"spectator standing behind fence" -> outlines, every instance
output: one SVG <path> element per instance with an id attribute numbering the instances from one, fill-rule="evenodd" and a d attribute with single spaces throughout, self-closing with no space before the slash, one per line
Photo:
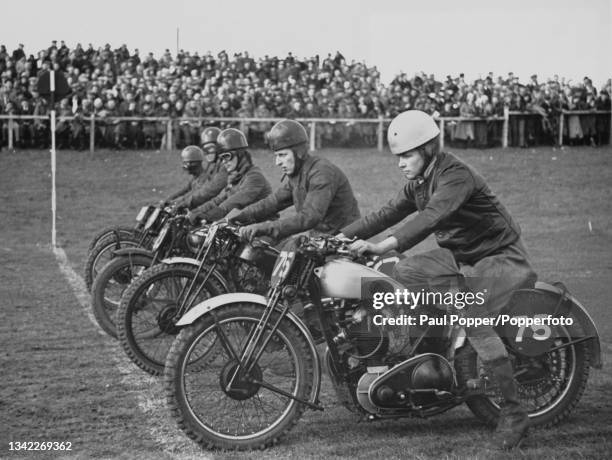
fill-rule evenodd
<path id="1" fill-rule="evenodd" d="M 597 136 L 596 127 L 596 119 L 595 114 L 584 114 L 579 117 L 585 142 L 594 147 L 596 146 L 596 140 Z M 590 111 L 594 111 L 596 108 L 596 104 L 594 96 L 592 92 L 587 92 L 585 100 L 579 102 L 578 106 L 581 110 Z"/>
<path id="2" fill-rule="evenodd" d="M 602 145 L 606 143 L 610 140 L 611 114 L 599 114 L 596 120 L 597 144 Z M 608 111 L 612 110 L 610 96 L 608 90 L 605 89 L 600 92 L 599 97 L 596 101 L 596 109 L 600 111 Z"/>
<path id="3" fill-rule="evenodd" d="M 576 145 L 582 142 L 583 137 L 583 133 L 579 115 L 573 115 L 571 114 L 567 116 L 567 124 L 568 134 L 570 145 Z M 568 109 L 571 111 L 580 109 L 580 100 L 578 96 L 573 96 L 568 104 Z"/>
<path id="4" fill-rule="evenodd" d="M 474 140 L 474 125 L 473 121 L 459 121 L 456 126 L 455 131 L 455 139 L 462 141 L 464 147 L 470 147 Z M 467 93 L 464 98 L 459 107 L 459 114 L 461 117 L 470 118 L 475 116 L 475 108 L 473 104 L 474 100 L 474 93 Z"/>

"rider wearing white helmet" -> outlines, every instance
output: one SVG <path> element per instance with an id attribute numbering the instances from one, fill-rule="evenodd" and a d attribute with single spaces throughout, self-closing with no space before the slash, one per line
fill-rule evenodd
<path id="1" fill-rule="evenodd" d="M 535 276 L 520 237 L 520 229 L 480 175 L 470 167 L 454 156 L 440 151 L 439 142 L 440 131 L 432 117 L 418 110 L 410 110 L 400 114 L 392 120 L 388 132 L 388 142 L 392 153 L 398 157 L 398 166 L 409 181 L 398 194 L 378 211 L 372 213 L 342 229 L 343 236 L 361 238 L 352 244 L 351 249 L 358 254 L 368 253 L 381 254 L 391 250 L 406 251 L 434 232 L 439 248 L 406 258 L 397 264 L 395 277 L 405 285 L 434 288 L 442 286 L 442 280 L 463 278 L 466 286 L 473 293 L 480 292 L 485 294 L 484 306 L 473 305 L 463 313 L 467 316 L 496 316 L 505 305 L 514 290 L 535 283 Z M 495 376 L 504 400 L 497 430 L 498 441 L 502 448 L 514 448 L 525 434 L 528 426 L 528 417 L 519 400 L 512 364 L 502 341 L 490 325 L 466 328 L 470 343 Z M 364 240 L 398 223 L 414 212 L 419 212 L 416 216 L 399 227 L 387 238 L 376 244 Z"/>

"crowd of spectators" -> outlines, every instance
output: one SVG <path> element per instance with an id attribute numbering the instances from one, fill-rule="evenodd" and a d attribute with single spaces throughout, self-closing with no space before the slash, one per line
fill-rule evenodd
<path id="1" fill-rule="evenodd" d="M 52 69 L 63 71 L 72 90 L 71 96 L 57 102 L 58 117 L 57 134 L 60 147 L 86 148 L 90 124 L 83 119 L 95 114 L 98 145 L 115 148 L 158 147 L 168 133 L 167 121 L 117 121 L 112 117 L 173 117 L 171 128 L 177 147 L 195 142 L 205 126 L 225 123 L 192 120 L 199 117 L 279 118 L 389 118 L 406 109 L 419 109 L 438 116 L 477 117 L 481 120 L 446 123 L 446 137 L 457 145 L 491 146 L 501 142 L 501 123 L 493 118 L 502 116 L 505 109 L 523 114 L 510 117 L 509 145 L 522 146 L 556 143 L 559 134 L 558 117 L 561 110 L 610 110 L 611 80 L 598 90 L 588 77 L 577 83 L 556 76 L 543 82 L 534 74 L 527 83 L 510 73 L 504 77 L 491 75 L 468 82 L 463 74 L 437 81 L 434 75 L 418 74 L 411 77 L 402 73 L 385 86 L 377 69 L 356 61 L 348 62 L 340 52 L 304 59 L 289 54 L 283 58 L 266 55 L 256 59 L 246 52 L 229 55 L 225 50 L 217 54 L 181 51 L 174 55 L 167 49 L 160 57 L 150 53 L 142 56 L 138 49 L 130 51 L 125 44 L 115 50 L 108 44 L 96 49 L 92 44 L 70 48 L 63 42 L 53 41 L 49 47 L 29 56 L 21 45 L 11 53 L 0 44 L 0 115 L 49 115 L 49 104 L 36 92 L 39 73 Z M 609 141 L 610 115 L 567 115 L 563 133 L 569 143 L 598 145 Z M 317 144 L 349 145 L 353 143 L 375 145 L 377 125 L 351 122 L 317 124 Z M 11 125 L 16 146 L 31 147 L 48 142 L 48 120 L 19 120 Z M 247 124 L 251 140 L 261 140 L 271 123 L 255 122 Z M 0 145 L 6 145 L 9 126 L 6 120 L 1 120 Z"/>

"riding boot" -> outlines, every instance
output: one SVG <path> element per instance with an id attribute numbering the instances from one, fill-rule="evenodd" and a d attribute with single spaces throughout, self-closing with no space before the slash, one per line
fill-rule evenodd
<path id="1" fill-rule="evenodd" d="M 490 363 L 490 368 L 496 380 L 504 400 L 501 406 L 500 416 L 496 430 L 496 444 L 502 449 L 511 449 L 519 445 L 524 436 L 526 435 L 529 424 L 529 420 L 526 410 L 521 406 L 518 394 L 517 384 L 513 376 L 513 368 L 512 364 L 508 358 L 505 357 Z"/>

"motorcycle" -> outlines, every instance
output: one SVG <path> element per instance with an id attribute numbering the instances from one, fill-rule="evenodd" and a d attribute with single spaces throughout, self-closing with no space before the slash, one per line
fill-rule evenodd
<path id="1" fill-rule="evenodd" d="M 201 231 L 190 235 L 194 240 L 192 246 L 200 245 L 195 258 L 175 257 L 164 259 L 162 263 L 147 270 L 132 283 L 122 296 L 116 317 L 118 337 L 128 357 L 141 368 L 152 375 L 160 375 L 163 371 L 167 353 L 174 338 L 180 329 L 176 323 L 192 306 L 208 298 L 230 292 L 242 291 L 263 294 L 267 291 L 270 273 L 279 252 L 268 243 L 259 239 L 252 244 L 241 241 L 237 234 L 237 228 L 224 222 L 210 224 L 206 232 Z"/>
<path id="2" fill-rule="evenodd" d="M 375 315 L 399 317 L 403 309 L 396 305 L 378 311 L 361 292 L 374 289 L 403 290 L 404 286 L 380 271 L 351 256 L 346 242 L 331 237 L 309 238 L 301 237 L 280 253 L 272 272 L 269 291 L 266 297 L 251 293 L 230 293 L 211 298 L 193 307 L 176 324 L 181 330 L 172 345 L 166 361 L 164 385 L 171 413 L 186 434 L 205 448 L 238 449 L 266 448 L 277 442 L 292 428 L 307 408 L 320 410 L 321 363 L 311 331 L 318 328 L 327 345 L 323 360 L 339 400 L 346 408 L 369 420 L 397 418 L 410 416 L 429 417 L 466 403 L 475 415 L 491 425 L 497 422 L 500 411 L 501 395 L 489 372 L 467 341 L 464 327 L 443 322 L 450 312 L 439 308 L 419 308 L 419 314 L 432 321 L 414 326 L 381 326 Z M 544 331 L 538 326 L 499 331 L 513 361 L 520 397 L 533 425 L 545 426 L 558 423 L 568 417 L 584 391 L 591 366 L 601 367 L 600 344 L 596 328 L 584 307 L 561 287 L 538 282 L 533 288 L 517 290 L 503 313 L 512 318 L 567 316 L 573 318 L 572 325 L 547 327 Z"/>
<path id="3" fill-rule="evenodd" d="M 149 248 L 155 236 L 159 231 L 166 218 L 173 213 L 173 209 L 159 206 L 142 206 L 136 217 L 136 223 L 135 227 L 119 226 L 114 226 L 106 228 L 97 233 L 90 243 L 84 269 L 84 278 L 87 288 L 90 292 L 98 272 L 114 257 L 115 252 L 123 248 L 134 247 Z"/>
<path id="4" fill-rule="evenodd" d="M 158 234 L 148 248 L 137 246 L 133 247 L 129 246 L 111 250 L 112 259 L 101 268 L 94 281 L 91 291 L 93 313 L 98 323 L 104 331 L 113 337 L 117 337 L 115 317 L 121 297 L 126 288 L 148 268 L 165 258 L 177 255 L 193 255 L 194 251 L 188 244 L 188 229 L 185 215 L 172 216 L 169 212 L 165 212 L 160 221 L 161 227 L 158 228 L 153 224 L 149 226 L 147 231 Z M 153 220 L 159 220 L 158 216 Z"/>

